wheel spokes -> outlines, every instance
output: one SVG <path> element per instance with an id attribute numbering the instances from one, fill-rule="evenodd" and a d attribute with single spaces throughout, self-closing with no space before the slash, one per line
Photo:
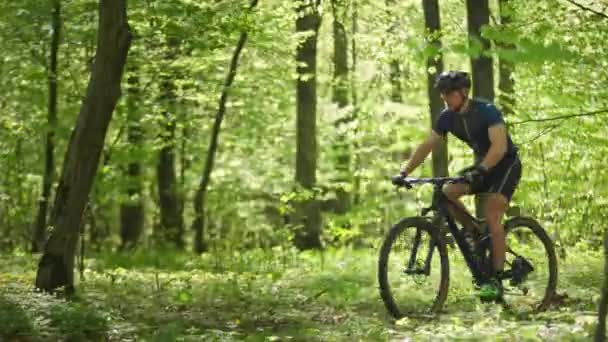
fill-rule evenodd
<path id="1" fill-rule="evenodd" d="M 396 240 L 391 249 L 387 266 L 388 279 L 394 299 L 400 311 L 404 314 L 427 312 L 432 310 L 437 297 L 441 278 L 441 267 L 438 256 L 432 257 L 437 254 L 434 240 L 427 231 L 412 227 L 404 230 L 400 237 Z"/>

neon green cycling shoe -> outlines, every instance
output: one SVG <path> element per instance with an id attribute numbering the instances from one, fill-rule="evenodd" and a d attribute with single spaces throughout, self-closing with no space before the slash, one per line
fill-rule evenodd
<path id="1" fill-rule="evenodd" d="M 481 286 L 479 291 L 479 295 L 481 302 L 485 303 L 494 302 L 498 303 L 503 301 L 503 288 L 501 282 L 493 278 L 491 281 Z"/>

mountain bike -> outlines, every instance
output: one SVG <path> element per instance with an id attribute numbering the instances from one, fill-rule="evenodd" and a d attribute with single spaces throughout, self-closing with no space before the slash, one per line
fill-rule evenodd
<path id="1" fill-rule="evenodd" d="M 396 176 L 391 180 L 395 186 L 410 189 L 415 185 L 433 184 L 432 204 L 422 210 L 420 216 L 404 218 L 390 228 L 381 246 L 378 267 L 378 276 L 380 293 L 387 309 L 395 318 L 439 313 L 443 308 L 448 292 L 450 267 L 448 257 L 449 247 L 460 252 L 472 276 L 473 286 L 478 287 L 486 283 L 492 274 L 492 258 L 491 237 L 484 220 L 473 217 L 450 201 L 442 190 L 444 185 L 451 183 L 466 183 L 464 177 L 410 178 Z M 504 287 L 503 304 L 514 309 L 521 306 L 523 310 L 542 311 L 549 306 L 557 285 L 557 262 L 553 242 L 539 223 L 530 217 L 517 216 L 509 218 L 504 224 L 505 236 L 507 243 L 505 269 L 500 277 Z M 473 230 L 469 225 L 459 227 L 448 210 L 448 205 L 460 211 L 470 219 Z"/>

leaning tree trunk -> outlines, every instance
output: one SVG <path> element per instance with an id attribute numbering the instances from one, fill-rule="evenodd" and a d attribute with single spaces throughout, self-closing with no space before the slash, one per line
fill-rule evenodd
<path id="1" fill-rule="evenodd" d="M 598 313 L 598 324 L 596 328 L 595 337 L 595 342 L 606 341 L 606 318 L 608 310 L 608 228 L 604 232 L 604 279 L 601 296 Z"/>
<path id="2" fill-rule="evenodd" d="M 48 89 L 49 89 L 47 126 L 45 153 L 45 168 L 43 176 L 42 189 L 41 195 L 39 201 L 39 206 L 34 229 L 34 233 L 31 245 L 32 252 L 38 252 L 42 250 L 44 242 L 47 222 L 47 215 L 48 205 L 53 179 L 55 165 L 54 162 L 54 136 L 57 118 L 57 58 L 59 46 L 61 29 L 61 4 L 60 0 L 54 0 L 52 14 L 52 33 L 48 72 Z"/>
<path id="3" fill-rule="evenodd" d="M 499 69 L 499 82 L 498 87 L 500 91 L 499 100 L 500 105 L 504 114 L 509 114 L 513 113 L 513 108 L 515 104 L 514 93 L 514 83 L 513 76 L 514 64 L 510 61 L 499 55 L 499 59 L 498 63 Z M 499 0 L 500 22 L 501 26 L 506 27 L 512 22 L 512 16 L 510 6 L 510 0 Z M 516 48 L 513 44 L 500 43 L 500 48 L 511 50 Z"/>
<path id="4" fill-rule="evenodd" d="M 62 172 L 56 194 L 50 221 L 53 230 L 46 244 L 43 256 L 40 260 L 35 284 L 37 288 L 49 291 L 65 285 L 69 293 L 74 290 L 74 257 L 82 216 L 98 165 L 106 134 L 116 104 L 121 94 L 120 84 L 131 39 L 130 29 L 127 20 L 125 0 L 100 0 L 98 28 L 97 51 L 85 97 L 65 155 Z"/>
<path id="5" fill-rule="evenodd" d="M 483 26 L 489 24 L 490 11 L 489 9 L 488 0 L 466 0 L 467 10 L 469 41 L 470 44 L 479 44 L 482 49 L 480 55 L 471 57 L 473 92 L 474 96 L 490 101 L 494 101 L 494 84 L 492 58 L 487 54 L 490 47 L 490 42 L 481 36 L 481 30 Z M 479 217 L 484 217 L 485 209 L 486 195 L 476 196 L 476 215 Z"/>
<path id="6" fill-rule="evenodd" d="M 333 28 L 334 51 L 333 60 L 334 68 L 332 101 L 337 104 L 342 117 L 338 118 L 334 123 L 338 135 L 336 141 L 334 148 L 336 170 L 337 176 L 335 180 L 338 185 L 336 187 L 336 200 L 333 210 L 339 214 L 343 214 L 347 212 L 350 206 L 350 194 L 346 189 L 351 177 L 350 168 L 351 160 L 350 156 L 351 154 L 345 129 L 348 123 L 352 122 L 352 113 L 347 113 L 345 109 L 349 105 L 348 84 L 348 47 L 346 30 L 344 24 L 344 20 L 346 17 L 346 8 L 343 1 L 336 0 L 332 0 Z"/>
<path id="7" fill-rule="evenodd" d="M 428 70 L 434 70 L 434 73 L 427 72 L 427 91 L 429 102 L 429 106 L 431 121 L 431 126 L 434 124 L 444 107 L 439 91 L 434 86 L 435 80 L 439 74 L 443 71 L 443 60 L 440 52 L 441 44 L 439 33 L 441 28 L 440 21 L 440 14 L 438 0 L 423 0 L 422 2 L 425 20 L 425 25 L 428 36 L 428 42 L 437 51 L 437 55 L 427 57 L 426 65 Z M 447 142 L 444 140 L 434 148 L 432 153 L 433 173 L 435 177 L 448 175 L 448 159 Z"/>
<path id="8" fill-rule="evenodd" d="M 128 198 L 126 202 L 121 204 L 120 212 L 122 249 L 130 249 L 136 246 L 143 230 L 144 218 L 144 211 L 142 195 L 143 191 L 142 178 L 142 168 L 140 160 L 130 160 L 127 166 L 126 174 L 127 182 L 126 193 Z M 127 141 L 130 149 L 137 151 L 143 149 L 143 134 L 140 121 L 141 117 L 139 110 L 140 96 L 141 96 L 140 89 L 139 80 L 136 67 L 132 67 L 129 71 L 127 94 Z"/>
<path id="9" fill-rule="evenodd" d="M 321 219 L 320 206 L 313 193 L 316 182 L 316 165 L 317 153 L 316 130 L 316 70 L 317 48 L 317 36 L 321 20 L 319 12 L 320 0 L 312 1 L 303 1 L 297 8 L 298 16 L 296 20 L 296 31 L 300 33 L 307 32 L 312 34 L 307 36 L 303 42 L 298 46 L 296 55 L 298 79 L 297 84 L 297 94 L 296 171 L 295 180 L 303 190 L 307 193 L 306 198 L 298 201 L 295 206 L 295 221 L 296 227 L 294 243 L 297 248 L 306 249 L 321 248 L 320 234 L 321 226 Z"/>
<path id="10" fill-rule="evenodd" d="M 226 105 L 228 97 L 228 92 L 236 75 L 239 59 L 243 48 L 247 42 L 248 32 L 242 31 L 240 37 L 232 57 L 229 71 L 224 83 L 219 102 L 218 110 L 216 115 L 205 165 L 199 186 L 196 192 L 194 200 L 195 217 L 191 227 L 195 231 L 194 248 L 197 253 L 204 253 L 207 249 L 207 245 L 204 240 L 205 216 L 205 202 L 207 190 L 213 168 L 214 161 L 218 146 L 218 140 L 222 122 L 226 112 Z M 251 11 L 257 4 L 259 0 L 251 0 L 249 10 Z"/>
<path id="11" fill-rule="evenodd" d="M 175 132 L 177 123 L 175 86 L 174 81 L 171 77 L 174 77 L 174 73 L 167 72 L 162 78 L 161 84 L 162 92 L 161 101 L 164 107 L 162 121 L 162 146 L 159 153 L 159 158 L 157 166 L 158 189 L 160 209 L 160 231 L 156 232 L 162 243 L 169 242 L 179 249 L 184 249 L 184 222 L 181 208 L 183 201 L 178 190 L 176 166 L 176 136 Z M 168 47 L 169 51 L 167 55 L 166 59 L 169 63 L 174 59 L 177 53 L 177 43 L 170 38 Z"/>

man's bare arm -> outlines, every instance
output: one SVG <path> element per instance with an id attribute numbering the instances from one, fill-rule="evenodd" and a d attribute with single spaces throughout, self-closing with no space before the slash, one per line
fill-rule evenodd
<path id="1" fill-rule="evenodd" d="M 484 169 L 488 170 L 495 166 L 504 156 L 507 150 L 507 137 L 506 128 L 504 124 L 497 124 L 488 128 L 489 139 L 491 143 L 490 148 L 484 159 L 481 164 Z"/>
<path id="2" fill-rule="evenodd" d="M 405 173 L 407 175 L 411 174 L 426 158 L 430 154 L 434 147 L 443 137 L 435 132 L 432 129 L 430 134 L 423 143 L 420 144 L 416 149 L 406 165 L 402 169 L 402 173 Z"/>

